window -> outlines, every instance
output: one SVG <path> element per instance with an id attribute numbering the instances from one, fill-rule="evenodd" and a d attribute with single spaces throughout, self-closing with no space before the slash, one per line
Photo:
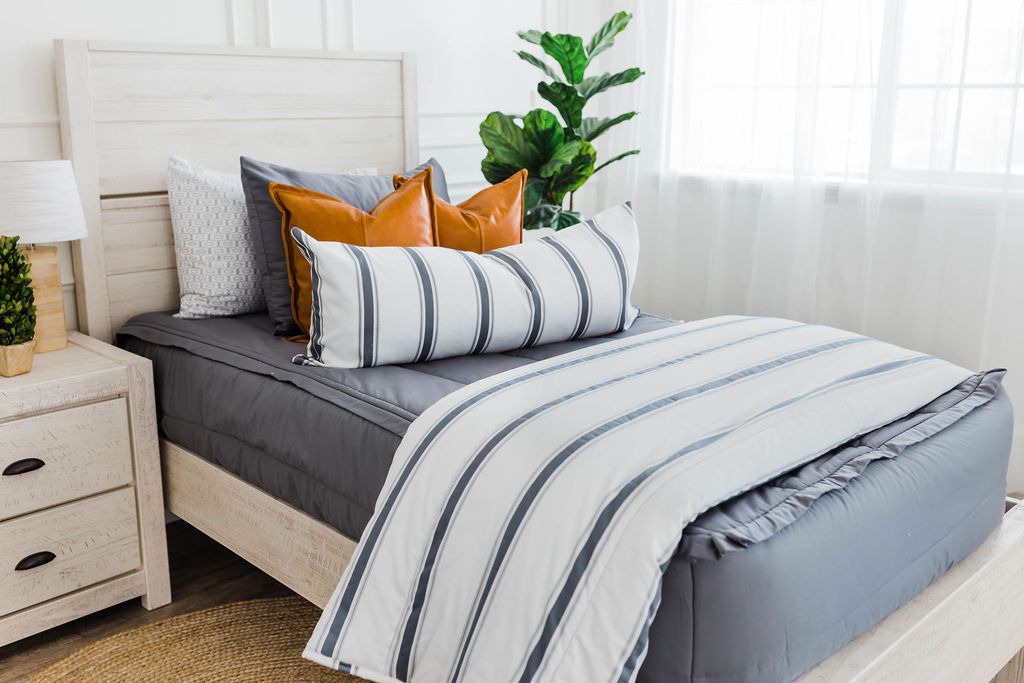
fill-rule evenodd
<path id="1" fill-rule="evenodd" d="M 1024 103 L 1018 106 L 1022 85 L 1022 0 L 681 0 L 676 7 L 676 39 L 673 59 L 673 125 L 668 162 L 676 171 L 819 177 L 881 177 L 912 181 L 923 173 L 957 184 L 974 184 L 1013 173 L 1024 179 Z"/>

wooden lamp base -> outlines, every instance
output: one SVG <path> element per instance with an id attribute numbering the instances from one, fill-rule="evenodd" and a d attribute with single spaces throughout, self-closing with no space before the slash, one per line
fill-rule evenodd
<path id="1" fill-rule="evenodd" d="M 68 344 L 57 247 L 48 246 L 27 245 L 21 248 L 27 261 L 31 263 L 31 285 L 34 292 L 37 319 L 35 337 L 35 353 L 43 353 L 66 348 Z"/>

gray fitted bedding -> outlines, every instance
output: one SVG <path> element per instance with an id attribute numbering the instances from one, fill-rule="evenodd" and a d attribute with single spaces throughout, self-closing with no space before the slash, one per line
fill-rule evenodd
<path id="1" fill-rule="evenodd" d="M 688 527 L 665 577 L 662 603 L 652 627 L 649 652 L 637 679 L 642 683 L 787 681 L 794 679 L 914 596 L 981 543 L 1001 519 L 1013 415 L 996 372 L 978 375 L 919 411 L 833 451 L 787 475 L 707 511 Z M 395 449 L 410 421 L 437 399 L 476 379 L 603 340 L 585 340 L 485 356 L 456 358 L 415 365 L 345 370 L 292 365 L 289 360 L 302 347 L 271 335 L 272 323 L 265 314 L 196 321 L 178 320 L 166 314 L 147 314 L 134 319 L 119 332 L 121 346 L 153 360 L 162 435 L 356 538 L 368 521 Z M 644 314 L 625 335 L 634 335 L 674 323 Z"/>

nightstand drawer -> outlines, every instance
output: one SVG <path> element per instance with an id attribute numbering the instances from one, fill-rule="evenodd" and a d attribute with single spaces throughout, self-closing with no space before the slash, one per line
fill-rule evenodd
<path id="1" fill-rule="evenodd" d="M 132 481 L 131 447 L 126 399 L 117 399 L 72 408 L 0 424 L 0 473 L 0 517 L 0 521 L 128 484 Z"/>
<path id="2" fill-rule="evenodd" d="M 0 616 L 16 611 L 139 568 L 141 564 L 134 492 L 130 487 L 118 490 L 0 523 Z"/>

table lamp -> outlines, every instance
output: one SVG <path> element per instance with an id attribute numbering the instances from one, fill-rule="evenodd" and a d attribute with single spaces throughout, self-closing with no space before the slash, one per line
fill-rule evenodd
<path id="1" fill-rule="evenodd" d="M 82 239 L 87 236 L 87 227 L 70 160 L 49 161 L 30 161 L 0 162 L 0 235 L 18 235 L 26 258 L 32 264 L 31 275 L 37 313 L 36 334 L 36 353 L 66 348 L 67 338 L 57 247 L 51 243 Z"/>

